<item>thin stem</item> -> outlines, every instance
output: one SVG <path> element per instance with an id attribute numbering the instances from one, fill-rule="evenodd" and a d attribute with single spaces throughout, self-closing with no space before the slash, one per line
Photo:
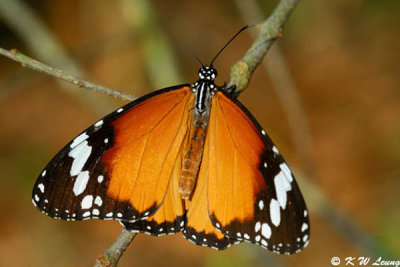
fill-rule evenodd
<path id="1" fill-rule="evenodd" d="M 137 233 L 132 232 L 127 230 L 124 228 L 121 232 L 120 234 L 114 242 L 103 254 L 98 257 L 94 265 L 94 267 L 112 267 L 117 266 L 119 260 L 124 252 L 135 237 Z"/>
<path id="2" fill-rule="evenodd" d="M 248 85 L 252 74 L 265 56 L 272 45 L 281 35 L 281 32 L 283 27 L 297 3 L 297 0 L 281 0 L 269 18 L 264 22 L 257 26 L 260 30 L 258 37 L 251 47 L 246 53 L 245 56 L 232 66 L 230 76 L 226 86 L 228 88 L 234 85 L 236 86 L 236 95 L 239 95 Z"/>
<path id="3" fill-rule="evenodd" d="M 21 53 L 17 50 L 13 49 L 9 51 L 2 48 L 0 48 L 0 54 L 1 54 L 9 58 L 22 64 L 23 67 L 27 67 L 40 72 L 56 77 L 63 80 L 74 84 L 80 87 L 100 92 L 120 99 L 125 100 L 131 101 L 135 99 L 135 96 L 125 93 L 119 91 L 114 89 L 95 84 L 79 78 L 75 76 L 64 73 L 62 70 L 58 69 L 42 63 L 27 56 Z"/>

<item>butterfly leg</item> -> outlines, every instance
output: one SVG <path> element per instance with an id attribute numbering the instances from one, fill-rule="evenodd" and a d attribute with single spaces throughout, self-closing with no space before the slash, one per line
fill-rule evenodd
<path id="1" fill-rule="evenodd" d="M 225 83 L 222 88 L 224 88 L 224 91 L 230 95 L 233 96 L 236 90 L 236 85 L 233 85 L 227 88 L 226 85 L 226 83 Z"/>

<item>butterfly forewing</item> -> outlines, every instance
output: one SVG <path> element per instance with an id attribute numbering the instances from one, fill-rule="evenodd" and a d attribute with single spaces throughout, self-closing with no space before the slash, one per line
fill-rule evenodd
<path id="1" fill-rule="evenodd" d="M 223 93 L 219 91 L 214 98 L 210 121 L 209 130 L 210 148 L 209 165 L 210 178 L 208 184 L 208 207 L 212 224 L 228 237 L 238 240 L 252 242 L 275 252 L 292 254 L 297 252 L 307 245 L 309 236 L 309 222 L 305 204 L 294 177 L 277 149 L 266 133 L 239 101 L 232 99 Z"/>
<path id="2" fill-rule="evenodd" d="M 93 218 L 113 219 L 132 222 L 149 217 L 156 212 L 164 200 L 173 167 L 186 133 L 188 120 L 193 101 L 193 97 L 188 86 L 179 86 L 171 88 L 167 88 L 145 96 L 117 110 L 87 129 L 62 149 L 46 167 L 39 176 L 35 184 L 32 195 L 34 206 L 51 217 L 69 220 L 81 220 Z"/>

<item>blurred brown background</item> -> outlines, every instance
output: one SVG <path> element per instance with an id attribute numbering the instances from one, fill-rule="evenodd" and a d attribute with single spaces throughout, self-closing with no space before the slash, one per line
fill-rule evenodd
<path id="1" fill-rule="evenodd" d="M 275 73 L 261 64 L 254 74 L 249 87 L 239 98 L 266 129 L 296 173 L 311 214 L 311 240 L 308 248 L 295 256 L 279 256 L 249 244 L 239 245 L 222 252 L 197 246 L 184 239 L 181 234 L 157 238 L 139 234 L 121 259 L 120 266 L 329 266 L 332 256 L 345 257 L 369 256 L 400 260 L 400 115 L 400 2 L 392 0 L 345 0 L 325 1 L 300 1 L 285 27 L 282 38 L 277 42 L 299 99 L 291 98 L 282 103 L 278 96 L 282 89 L 274 82 L 285 69 L 270 60 L 269 65 Z M 261 22 L 256 13 L 266 19 L 278 1 L 208 1 L 82 0 L 34 1 L 8 0 L 0 2 L 0 46 L 7 49 L 16 48 L 27 55 L 91 81 L 139 96 L 162 87 L 195 81 L 199 65 L 183 44 L 190 46 L 204 62 L 208 62 L 231 36 L 244 24 Z M 91 266 L 98 255 L 111 244 L 121 229 L 119 223 L 108 221 L 65 222 L 51 219 L 37 211 L 31 203 L 31 192 L 35 179 L 49 160 L 78 133 L 125 102 L 106 96 L 73 87 L 42 74 L 24 68 L 9 59 L 0 58 L 0 266 Z M 228 77 L 231 65 L 239 59 L 250 46 L 256 29 L 250 29 L 235 40 L 218 59 L 215 65 L 219 72 L 218 84 L 222 84 Z M 300 102 L 305 115 L 289 127 L 288 111 Z M 297 127 L 301 137 L 309 140 L 297 140 Z"/>

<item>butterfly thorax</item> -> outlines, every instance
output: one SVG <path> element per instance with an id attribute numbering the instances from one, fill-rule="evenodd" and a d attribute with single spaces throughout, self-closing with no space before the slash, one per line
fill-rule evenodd
<path id="1" fill-rule="evenodd" d="M 212 98 L 217 88 L 214 83 L 214 80 L 217 74 L 216 70 L 211 67 L 206 66 L 201 68 L 199 71 L 199 80 L 190 87 L 192 87 L 192 91 L 195 95 L 193 116 L 190 127 L 190 132 L 189 141 L 185 149 L 183 159 L 181 176 L 179 182 L 179 192 L 183 199 L 188 199 L 192 193 L 195 187 L 203 153 L 209 120 Z"/>

